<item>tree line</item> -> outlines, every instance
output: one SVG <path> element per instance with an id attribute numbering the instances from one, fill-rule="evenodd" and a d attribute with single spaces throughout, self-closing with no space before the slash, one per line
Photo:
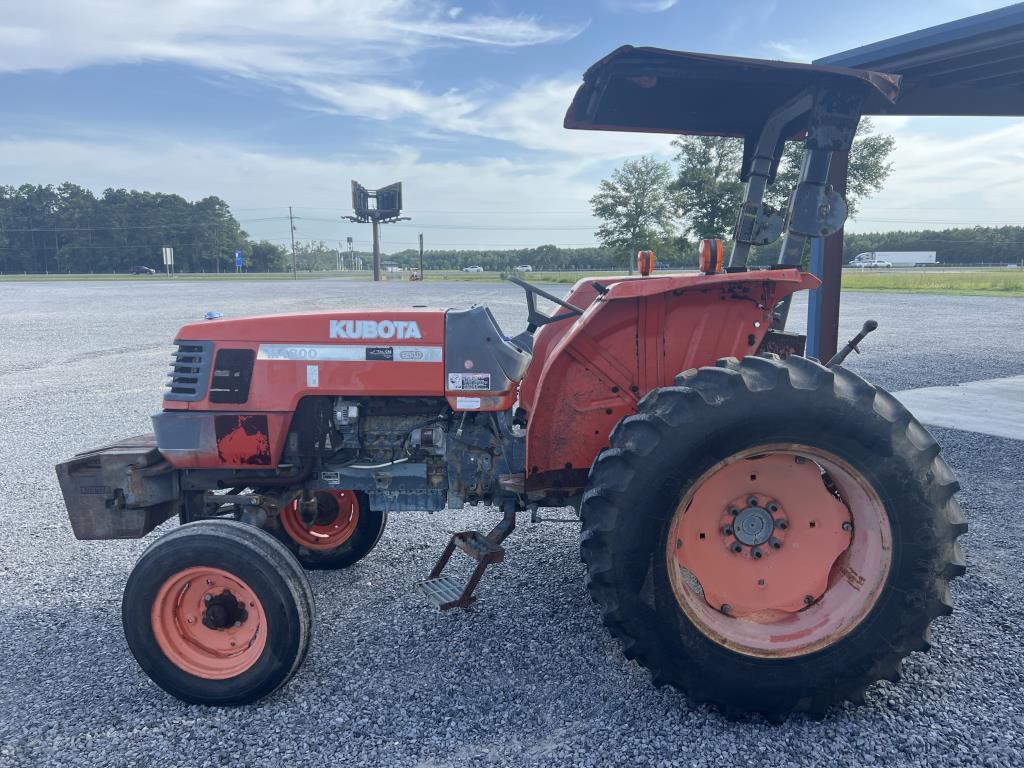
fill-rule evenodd
<path id="1" fill-rule="evenodd" d="M 66 181 L 59 185 L 0 186 L 0 273 L 99 273 L 124 272 L 137 265 L 161 268 L 160 246 L 174 247 L 176 272 L 233 272 L 235 251 L 242 250 L 247 271 L 266 272 L 291 270 L 292 252 L 270 241 L 253 241 L 234 218 L 226 201 L 213 195 L 193 202 L 174 194 L 107 188 L 101 195 Z M 477 265 L 489 271 L 508 271 L 524 263 L 536 270 L 625 270 L 640 249 L 655 249 L 660 266 L 682 268 L 696 266 L 699 237 L 729 239 L 743 190 L 738 174 L 743 149 L 738 139 L 681 136 L 674 140 L 676 166 L 649 156 L 627 161 L 603 181 L 590 203 L 600 223 L 596 235 L 601 244 L 580 249 L 550 245 L 513 249 L 440 250 L 427 248 L 424 261 L 426 269 L 455 270 Z M 940 264 L 1020 263 L 1024 257 L 1024 226 L 845 234 L 844 261 L 868 251 L 937 251 Z M 848 197 L 851 209 L 881 188 L 891 169 L 892 138 L 875 134 L 865 120 L 851 151 Z M 370 253 L 340 251 L 321 241 L 296 242 L 295 265 L 304 272 L 371 267 Z M 802 161 L 802 144 L 789 143 L 767 201 L 783 208 Z M 386 254 L 385 260 L 405 269 L 419 266 L 419 252 L 414 248 Z M 778 243 L 752 250 L 751 264 L 766 264 L 776 260 Z"/>
<path id="2" fill-rule="evenodd" d="M 233 271 L 235 250 L 243 251 L 247 267 L 255 271 L 276 271 L 291 265 L 286 251 L 273 243 L 250 240 L 223 199 L 213 196 L 190 202 L 179 195 L 108 188 L 100 195 L 68 181 L 58 185 L 0 186 L 0 273 L 60 272 L 65 273 L 124 272 L 137 265 L 159 268 L 162 263 L 161 246 L 173 247 L 176 270 L 196 272 Z"/>

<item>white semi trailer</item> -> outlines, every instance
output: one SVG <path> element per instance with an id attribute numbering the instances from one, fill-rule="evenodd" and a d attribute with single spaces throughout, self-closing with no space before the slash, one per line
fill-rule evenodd
<path id="1" fill-rule="evenodd" d="M 936 251 L 926 252 L 867 252 L 859 254 L 850 262 L 850 266 L 862 268 L 899 267 L 936 265 Z"/>

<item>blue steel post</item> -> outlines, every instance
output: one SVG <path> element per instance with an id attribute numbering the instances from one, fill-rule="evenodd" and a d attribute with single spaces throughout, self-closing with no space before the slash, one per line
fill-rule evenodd
<path id="1" fill-rule="evenodd" d="M 838 346 L 838 329 L 842 272 L 843 238 L 843 228 L 828 238 L 811 238 L 810 272 L 822 280 L 822 286 L 810 292 L 808 315 L 806 354 L 827 362 L 836 353 Z M 829 184 L 838 192 L 845 195 L 847 185 L 848 153 L 835 152 L 832 157 L 828 177 Z"/>

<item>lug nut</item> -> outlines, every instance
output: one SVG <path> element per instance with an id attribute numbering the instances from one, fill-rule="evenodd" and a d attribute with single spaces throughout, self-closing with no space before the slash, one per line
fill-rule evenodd
<path id="1" fill-rule="evenodd" d="M 806 595 L 804 598 L 804 602 L 806 605 L 810 605 L 814 602 L 814 598 L 810 595 Z"/>
<path id="2" fill-rule="evenodd" d="M 733 528 L 730 526 L 726 526 L 722 529 L 722 533 L 727 536 L 733 534 Z"/>
<path id="3" fill-rule="evenodd" d="M 728 604 L 722 604 L 720 608 L 720 611 L 724 614 L 728 615 L 731 611 L 731 606 Z"/>
<path id="4" fill-rule="evenodd" d="M 775 520 L 775 526 L 780 530 L 786 530 L 788 527 L 788 523 L 785 519 Z"/>
<path id="5" fill-rule="evenodd" d="M 763 557 L 763 553 L 759 549 L 755 548 L 751 550 L 751 556 L 755 559 L 759 559 Z"/>
<path id="6" fill-rule="evenodd" d="M 772 549 L 779 549 L 781 546 L 781 541 L 773 536 L 769 541 L 769 544 Z"/>
<path id="7" fill-rule="evenodd" d="M 738 554 L 738 553 L 742 552 L 742 545 L 737 542 L 734 542 L 731 547 L 731 551 Z"/>
<path id="8" fill-rule="evenodd" d="M 758 501 L 756 497 L 751 497 L 747 499 L 748 505 L 748 506 L 752 507 L 757 506 Z"/>
<path id="9" fill-rule="evenodd" d="M 733 516 L 737 516 L 739 514 L 739 510 L 736 508 L 730 508 L 729 510 L 729 514 Z"/>
<path id="10" fill-rule="evenodd" d="M 779 510 L 779 506 L 775 502 L 767 504 L 767 510 L 771 513 L 775 513 Z"/>
<path id="11" fill-rule="evenodd" d="M 845 531 L 849 532 L 853 530 L 853 525 L 851 522 L 847 521 L 842 524 L 842 529 Z"/>

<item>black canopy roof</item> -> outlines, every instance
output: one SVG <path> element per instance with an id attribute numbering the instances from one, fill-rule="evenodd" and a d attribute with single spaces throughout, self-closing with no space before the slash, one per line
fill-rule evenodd
<path id="1" fill-rule="evenodd" d="M 876 115 L 898 99 L 900 76 L 857 69 L 702 54 L 643 47 L 622 46 L 588 69 L 564 119 L 565 128 L 733 136 L 751 139 L 757 135 L 769 114 L 805 89 L 818 85 L 832 89 L 861 90 L 865 97 L 864 113 Z M 802 124 L 791 126 L 794 135 L 801 133 Z"/>

